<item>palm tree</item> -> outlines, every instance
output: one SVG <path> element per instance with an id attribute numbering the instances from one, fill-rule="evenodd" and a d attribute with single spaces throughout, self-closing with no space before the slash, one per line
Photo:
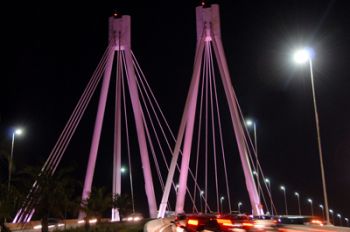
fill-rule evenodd
<path id="1" fill-rule="evenodd" d="M 31 186 L 29 210 L 35 209 L 35 215 L 41 219 L 42 228 L 42 232 L 48 232 L 48 222 L 49 216 L 59 217 L 61 219 L 65 217 L 65 213 L 68 208 L 74 208 L 74 201 L 71 200 L 75 189 L 75 184 L 73 180 L 70 176 L 70 169 L 61 169 L 54 174 L 56 175 L 52 175 L 50 171 L 40 171 L 36 168 L 28 168 L 23 172 L 27 174 L 33 181 L 28 183 L 35 183 L 35 189 Z"/>
<path id="2" fill-rule="evenodd" d="M 6 231 L 4 232 L 10 231 L 7 227 L 5 223 L 6 221 L 10 221 L 15 212 L 18 208 L 19 202 L 21 202 L 23 197 L 21 193 L 13 186 L 12 185 L 10 189 L 9 190 L 7 184 L 1 182 L 0 187 L 0 223 L 1 231 Z"/>
<path id="3" fill-rule="evenodd" d="M 112 205 L 112 199 L 111 194 L 107 193 L 105 187 L 100 187 L 98 188 L 94 187 L 90 193 L 88 198 L 82 201 L 81 208 L 81 210 L 85 213 L 86 217 L 86 219 L 92 218 L 94 217 L 98 219 L 98 222 L 101 219 L 108 209 L 111 209 Z"/>
<path id="4" fill-rule="evenodd" d="M 112 206 L 113 208 L 117 208 L 119 212 L 121 218 L 125 216 L 131 212 L 132 211 L 132 207 L 131 200 L 130 196 L 126 194 L 115 194 L 112 199 Z"/>

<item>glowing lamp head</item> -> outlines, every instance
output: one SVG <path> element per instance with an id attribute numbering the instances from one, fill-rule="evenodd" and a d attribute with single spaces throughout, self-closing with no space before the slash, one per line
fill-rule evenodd
<path id="1" fill-rule="evenodd" d="M 265 180 L 266 183 L 270 183 L 270 181 L 267 177 Z"/>
<path id="2" fill-rule="evenodd" d="M 280 186 L 280 189 L 284 191 L 285 191 L 285 187 L 284 186 Z"/>
<path id="3" fill-rule="evenodd" d="M 247 120 L 246 121 L 246 125 L 248 126 L 252 126 L 253 125 L 253 121 L 249 119 Z"/>
<path id="4" fill-rule="evenodd" d="M 310 197 L 308 200 L 309 203 L 312 203 L 312 199 Z"/>
<path id="5" fill-rule="evenodd" d="M 295 192 L 294 195 L 298 197 L 299 197 L 299 193 L 297 192 Z"/>
<path id="6" fill-rule="evenodd" d="M 125 173 L 127 171 L 125 167 L 121 167 L 120 171 L 122 172 L 120 173 Z"/>
<path id="7" fill-rule="evenodd" d="M 242 204 L 242 202 L 240 202 L 239 201 L 238 206 L 241 206 Z"/>
<path id="8" fill-rule="evenodd" d="M 312 53 L 311 55 L 311 50 L 309 49 L 299 49 L 301 50 L 297 50 L 294 54 L 293 58 L 296 63 L 301 64 L 305 63 L 311 59 Z"/>
<path id="9" fill-rule="evenodd" d="M 23 132 L 23 130 L 21 129 L 17 129 L 13 132 L 17 135 L 21 135 Z"/>

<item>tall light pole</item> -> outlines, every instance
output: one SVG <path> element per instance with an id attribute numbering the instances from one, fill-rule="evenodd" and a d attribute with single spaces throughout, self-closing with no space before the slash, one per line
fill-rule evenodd
<path id="1" fill-rule="evenodd" d="M 308 198 L 308 202 L 310 203 L 311 211 L 311 212 L 312 217 L 314 215 L 313 210 L 313 202 L 311 198 Z"/>
<path id="2" fill-rule="evenodd" d="M 283 191 L 284 195 L 285 210 L 286 215 L 288 215 L 287 203 L 286 196 L 286 188 L 284 186 L 280 186 L 280 189 Z"/>
<path id="3" fill-rule="evenodd" d="M 223 197 L 225 196 L 221 196 L 220 200 L 221 212 L 222 214 L 223 212 L 223 202 L 225 198 Z"/>
<path id="4" fill-rule="evenodd" d="M 241 213 L 240 208 L 242 206 L 242 202 L 238 202 L 238 209 L 239 215 Z"/>
<path id="5" fill-rule="evenodd" d="M 15 129 L 12 134 L 11 150 L 9 163 L 7 164 L 9 165 L 8 168 L 8 173 L 9 171 L 8 178 L 8 191 L 10 191 L 11 179 L 12 173 L 13 159 L 13 155 L 14 145 L 15 135 L 21 135 L 23 132 L 23 130 L 19 128 L 17 129 Z"/>
<path id="6" fill-rule="evenodd" d="M 329 209 L 329 213 L 333 216 L 332 217 L 333 224 L 335 224 L 334 217 L 334 211 L 331 209 Z"/>
<path id="7" fill-rule="evenodd" d="M 312 57 L 311 50 L 309 49 L 301 49 L 303 50 L 298 50 L 294 55 L 294 60 L 298 63 L 300 64 L 308 62 L 309 63 L 310 73 L 312 92 L 314 109 L 315 119 L 317 134 L 317 138 L 319 155 L 321 172 L 322 181 L 323 189 L 324 200 L 326 216 L 326 223 L 330 223 L 329 213 L 328 206 L 328 202 L 326 186 L 325 173 L 324 171 L 323 158 L 322 150 L 320 133 L 319 120 L 317 107 L 316 100 L 314 84 L 313 70 L 312 61 Z"/>
<path id="8" fill-rule="evenodd" d="M 297 192 L 294 193 L 294 194 L 297 198 L 298 206 L 298 210 L 300 216 L 301 214 L 300 199 L 300 194 Z"/>
<path id="9" fill-rule="evenodd" d="M 271 214 L 273 217 L 274 213 L 273 207 L 272 194 L 271 183 L 269 178 L 265 178 L 265 182 L 268 186 L 270 195 L 270 203 L 271 207 L 270 205 L 271 209 L 269 210 L 271 210 Z"/>
<path id="10" fill-rule="evenodd" d="M 321 203 L 319 206 L 321 208 L 322 212 L 323 219 L 325 219 L 324 207 Z"/>
<path id="11" fill-rule="evenodd" d="M 204 192 L 202 189 L 200 192 L 200 201 L 201 213 L 203 213 L 203 207 L 202 202 L 203 198 L 202 200 L 204 193 Z"/>
<path id="12" fill-rule="evenodd" d="M 256 157 L 256 171 L 255 173 L 257 181 L 257 185 L 259 200 L 260 198 L 260 191 L 259 168 L 258 155 L 257 138 L 256 124 L 255 121 L 251 120 L 252 119 L 247 119 L 246 121 L 246 125 L 249 127 L 253 127 L 254 139 L 255 159 Z"/>
<path id="13" fill-rule="evenodd" d="M 339 218 L 340 226 L 342 226 L 342 222 L 341 218 L 342 218 L 341 214 L 338 213 L 337 216 Z"/>

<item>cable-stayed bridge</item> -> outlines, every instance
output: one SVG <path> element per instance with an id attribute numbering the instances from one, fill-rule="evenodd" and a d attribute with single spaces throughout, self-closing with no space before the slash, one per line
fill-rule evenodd
<path id="1" fill-rule="evenodd" d="M 101 90 L 92 139 L 82 195 L 82 199 L 86 199 L 91 191 L 106 107 L 107 98 L 110 91 L 114 90 L 114 126 L 113 167 L 113 194 L 122 194 L 121 167 L 121 156 L 126 154 L 131 168 L 130 155 L 137 149 L 140 157 L 150 218 L 164 217 L 166 211 L 185 212 L 223 212 L 223 194 L 228 213 L 235 209 L 231 196 L 232 188 L 245 188 L 249 197 L 252 214 L 257 215 L 277 213 L 268 187 L 264 181 L 264 172 L 258 161 L 255 147 L 251 140 L 244 121 L 244 116 L 235 93 L 227 63 L 221 38 L 219 7 L 215 5 L 201 6 L 196 8 L 197 31 L 197 39 L 192 78 L 184 108 L 177 111 L 183 115 L 178 129 L 172 130 L 141 68 L 131 48 L 131 17 L 126 15 L 115 15 L 109 18 L 109 44 L 72 114 L 42 169 L 53 175 L 57 169 L 71 139 L 86 109 L 99 86 Z M 13 222 L 24 222 L 30 220 L 35 211 L 35 200 L 31 196 L 33 192 L 41 190 L 35 182 L 32 189 Z M 239 156 L 245 181 L 245 186 L 234 186 L 231 181 L 235 178 L 231 168 L 232 156 Z M 118 209 L 112 209 L 112 220 L 120 220 Z M 136 132 L 135 137 L 130 137 L 130 124 L 134 124 Z M 138 148 L 130 147 L 130 139 L 137 140 Z M 157 200 L 156 193 L 161 193 L 162 197 Z M 252 173 L 258 173 L 256 178 Z M 84 217 L 82 212 L 79 217 Z"/>

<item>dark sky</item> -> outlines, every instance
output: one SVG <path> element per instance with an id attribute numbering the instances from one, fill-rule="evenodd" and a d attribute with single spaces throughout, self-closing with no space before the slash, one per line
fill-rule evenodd
<path id="1" fill-rule="evenodd" d="M 222 39 L 235 91 L 244 114 L 256 119 L 260 162 L 265 174 L 272 180 L 272 191 L 279 209 L 283 209 L 282 194 L 278 187 L 281 183 L 286 185 L 291 211 L 296 209 L 296 200 L 292 192 L 297 191 L 301 192 L 303 211 L 308 212 L 307 197 L 312 197 L 318 205 L 322 200 L 322 189 L 310 81 L 308 68 L 294 65 L 291 60 L 291 54 L 294 48 L 304 45 L 312 46 L 315 50 L 314 67 L 315 82 L 330 208 L 350 218 L 350 145 L 350 125 L 348 121 L 350 117 L 350 85 L 348 69 L 350 65 L 350 18 L 348 14 L 350 5 L 347 1 L 222 1 L 208 2 L 220 4 Z M 199 5 L 199 1 L 116 1 L 86 2 L 75 5 L 61 1 L 39 3 L 30 1 L 25 3 L 11 2 L 8 7 L 3 6 L 1 16 L 2 45 L 1 54 L 2 73 L 0 88 L 0 116 L 1 140 L 10 140 L 9 128 L 16 125 L 22 125 L 26 131 L 24 137 L 16 139 L 14 156 L 18 166 L 26 164 L 41 165 L 51 150 L 98 63 L 107 45 L 108 27 L 108 18 L 115 11 L 132 17 L 132 48 L 174 131 L 178 129 L 191 76 L 196 42 L 195 7 Z M 84 174 L 96 109 L 96 105 L 88 108 L 87 114 L 72 141 L 75 145 L 67 150 L 65 162 L 75 163 Z M 239 195 L 249 204 L 243 190 Z M 2 160 L 1 169 L 7 165 Z M 235 188 L 245 189 L 244 185 Z"/>

